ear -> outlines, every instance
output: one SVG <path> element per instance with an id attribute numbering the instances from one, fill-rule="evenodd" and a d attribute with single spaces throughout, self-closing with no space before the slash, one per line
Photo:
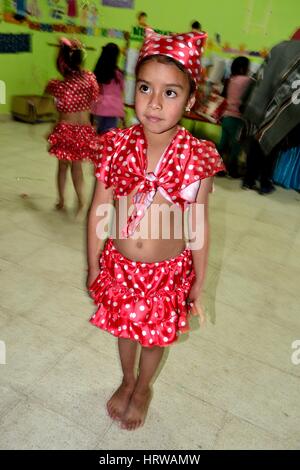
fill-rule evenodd
<path id="1" fill-rule="evenodd" d="M 189 98 L 186 105 L 186 108 L 192 109 L 195 103 L 196 99 L 195 93 L 192 93 Z"/>

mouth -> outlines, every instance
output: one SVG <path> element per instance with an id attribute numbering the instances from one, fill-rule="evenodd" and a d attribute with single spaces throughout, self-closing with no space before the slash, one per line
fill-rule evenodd
<path id="1" fill-rule="evenodd" d="M 154 116 L 147 116 L 149 115 L 145 116 L 148 121 L 153 123 L 157 123 L 161 121 L 162 121 L 162 119 L 158 117 Z"/>

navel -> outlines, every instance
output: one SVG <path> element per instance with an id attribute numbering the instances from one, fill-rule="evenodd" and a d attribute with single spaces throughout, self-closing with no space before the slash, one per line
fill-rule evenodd
<path id="1" fill-rule="evenodd" d="M 142 248 L 143 247 L 143 243 L 141 241 L 137 241 L 137 245 L 136 243 L 137 247 L 138 248 Z"/>

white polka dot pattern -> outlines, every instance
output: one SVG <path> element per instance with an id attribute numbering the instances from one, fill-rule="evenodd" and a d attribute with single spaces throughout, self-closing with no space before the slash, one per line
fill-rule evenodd
<path id="1" fill-rule="evenodd" d="M 48 84 L 45 91 L 56 98 L 56 106 L 58 111 L 66 113 L 71 112 L 77 112 L 91 109 L 92 104 L 99 96 L 99 87 L 95 75 L 91 72 L 84 71 L 80 72 L 75 72 L 63 80 L 51 80 Z"/>
<path id="2" fill-rule="evenodd" d="M 176 258 L 154 263 L 135 262 L 121 255 L 114 246 L 111 238 L 106 243 L 101 258 L 101 271 L 99 275 L 90 287 L 91 294 L 97 306 L 97 310 L 90 320 L 93 325 L 105 330 L 118 337 L 127 338 L 138 341 L 143 347 L 167 346 L 177 340 L 179 333 L 183 333 L 189 330 L 188 320 L 189 308 L 186 300 L 195 276 L 192 266 L 192 255 L 190 250 L 186 249 Z M 126 287 L 119 279 L 120 274 L 122 279 L 126 279 Z"/>
<path id="3" fill-rule="evenodd" d="M 115 197 L 128 196 L 137 186 L 137 192 L 134 197 L 135 209 L 129 218 L 124 236 L 131 236 L 153 200 L 155 194 L 158 189 L 164 190 L 163 196 L 167 198 L 166 193 L 171 195 L 167 197 L 184 210 L 187 204 L 194 201 L 187 198 L 187 188 L 196 181 L 212 176 L 225 168 L 221 158 L 212 142 L 196 139 L 185 129 L 181 127 L 170 143 L 164 155 L 172 154 L 172 159 L 163 159 L 157 174 L 147 172 L 147 159 L 144 153 L 148 151 L 142 125 L 137 125 L 124 130 L 115 129 L 101 136 L 98 141 L 99 156 L 95 161 L 95 175 L 109 187 L 115 186 Z"/>
<path id="4" fill-rule="evenodd" d="M 96 144 L 97 140 L 97 135 L 95 129 L 89 125 L 81 125 L 71 124 L 64 122 L 59 122 L 54 128 L 48 138 L 49 146 L 49 153 L 56 156 L 60 160 L 78 161 L 88 159 L 94 162 L 97 155 L 98 149 Z"/>
<path id="5" fill-rule="evenodd" d="M 155 33 L 151 28 L 146 28 L 145 33 L 145 40 L 140 51 L 138 62 L 149 56 L 156 55 L 165 55 L 179 62 L 188 70 L 194 81 L 198 84 L 200 80 L 201 76 L 200 58 L 203 52 L 204 45 L 207 37 L 207 34 L 203 32 L 197 33 L 192 32 L 185 34 L 166 36 Z"/>

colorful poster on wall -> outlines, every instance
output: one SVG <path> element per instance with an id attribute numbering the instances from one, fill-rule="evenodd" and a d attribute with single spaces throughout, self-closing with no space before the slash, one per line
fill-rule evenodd
<path id="1" fill-rule="evenodd" d="M 66 12 L 65 6 L 65 2 L 62 3 L 60 0 L 48 0 L 49 14 L 50 18 L 57 20 L 63 20 L 65 16 Z"/>
<path id="2" fill-rule="evenodd" d="M 0 53 L 10 53 L 31 52 L 32 48 L 32 39 L 30 34 L 8 34 L 0 34 Z"/>
<path id="3" fill-rule="evenodd" d="M 67 15 L 70 17 L 77 17 L 77 0 L 67 0 L 67 9 L 68 7 Z"/>
<path id="4" fill-rule="evenodd" d="M 101 28 L 100 5 L 100 0 L 3 0 L 3 5 L 0 0 L 0 11 L 2 5 L 3 18 L 6 22 L 24 26 L 26 25 L 31 29 L 36 31 L 53 32 L 90 35 L 94 36 L 105 35 Z M 123 32 L 110 30 L 107 36 L 123 38 Z"/>
<path id="5" fill-rule="evenodd" d="M 134 0 L 102 0 L 103 7 L 104 6 L 108 6 L 122 8 L 128 8 L 133 9 L 134 7 Z"/>

